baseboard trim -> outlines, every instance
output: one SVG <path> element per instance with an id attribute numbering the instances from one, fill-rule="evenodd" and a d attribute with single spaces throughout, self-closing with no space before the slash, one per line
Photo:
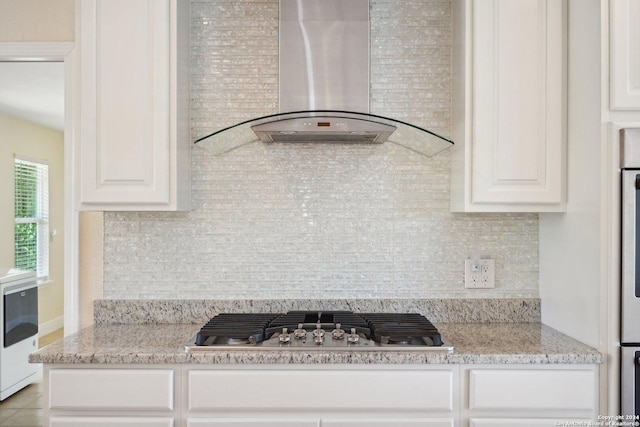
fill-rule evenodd
<path id="1" fill-rule="evenodd" d="M 39 323 L 38 328 L 38 336 L 39 338 L 49 334 L 55 331 L 64 327 L 64 316 L 60 316 L 58 317 L 43 323 Z"/>

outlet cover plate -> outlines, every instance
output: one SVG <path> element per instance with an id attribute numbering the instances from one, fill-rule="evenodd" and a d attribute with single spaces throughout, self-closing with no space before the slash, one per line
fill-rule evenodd
<path id="1" fill-rule="evenodd" d="M 474 289 L 482 289 L 495 288 L 495 261 L 492 259 L 474 259 L 476 260 L 466 259 L 465 262 L 465 288 Z"/>

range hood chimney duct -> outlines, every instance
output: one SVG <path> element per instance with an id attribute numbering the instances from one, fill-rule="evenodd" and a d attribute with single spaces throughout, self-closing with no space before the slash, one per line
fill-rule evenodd
<path id="1" fill-rule="evenodd" d="M 302 142 L 379 144 L 389 140 L 424 155 L 432 156 L 451 146 L 453 142 L 423 128 L 393 119 L 369 113 L 369 61 L 370 43 L 369 0 L 280 0 L 279 41 L 279 113 L 248 120 L 215 132 L 196 141 L 198 145 L 217 155 L 227 152 L 251 142 L 280 143 Z"/>

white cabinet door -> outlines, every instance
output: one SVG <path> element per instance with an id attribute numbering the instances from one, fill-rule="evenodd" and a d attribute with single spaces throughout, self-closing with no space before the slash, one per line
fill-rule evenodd
<path id="1" fill-rule="evenodd" d="M 319 420 L 315 419 L 300 419 L 293 416 L 284 418 L 241 418 L 191 418 L 187 420 L 187 427 L 319 427 Z"/>
<path id="2" fill-rule="evenodd" d="M 173 418 L 150 417 L 90 417 L 85 416 L 81 417 L 52 417 L 49 426 L 52 427 L 109 427 L 113 426 L 122 427 L 174 427 L 174 422 Z"/>
<path id="3" fill-rule="evenodd" d="M 560 211 L 565 208 L 565 165 L 566 73 L 565 58 L 566 2 L 562 0 L 455 0 L 454 5 L 454 145 L 452 155 L 452 211 Z"/>
<path id="4" fill-rule="evenodd" d="M 334 411 L 421 411 L 452 413 L 454 409 L 454 374 L 452 369 L 422 371 L 399 371 L 281 370 L 250 371 L 232 370 L 193 370 L 188 373 L 188 410 L 193 412 L 216 411 L 254 411 L 258 410 L 279 411 L 310 411 L 330 409 Z M 274 385 L 287 384 L 274 393 Z"/>
<path id="5" fill-rule="evenodd" d="M 174 409 L 174 370 L 91 369 L 50 369 L 48 373 L 49 389 L 47 407 L 54 410 L 124 410 L 147 411 L 169 411 Z"/>
<path id="6" fill-rule="evenodd" d="M 526 370 L 471 369 L 469 373 L 469 410 L 515 410 L 522 411 L 533 410 L 592 411 L 596 405 L 597 397 L 597 378 L 594 370 Z"/>
<path id="7" fill-rule="evenodd" d="M 80 84 L 79 132 L 80 150 L 78 162 L 80 208 L 92 210 L 169 210 L 188 209 L 190 197 L 190 148 L 188 128 L 188 46 L 178 46 L 188 40 L 189 0 L 82 0 L 77 2 L 79 10 Z"/>
<path id="8" fill-rule="evenodd" d="M 598 365 L 569 365 L 476 365 L 463 368 L 461 425 L 471 427 L 504 427 L 513 426 L 536 427 L 550 427 L 560 425 L 576 425 L 597 418 L 599 397 Z"/>
<path id="9" fill-rule="evenodd" d="M 570 419 L 548 418 L 472 418 L 469 423 L 469 427 L 511 427 L 515 426 L 522 427 L 556 427 L 562 425 L 570 426 L 571 425 L 589 425 L 590 422 L 595 425 L 593 420 L 587 419 Z"/>
<path id="10" fill-rule="evenodd" d="M 322 419 L 321 427 L 454 427 L 453 419 L 447 418 L 430 418 L 402 419 L 394 419 L 368 418 L 366 417 L 358 420 L 348 419 L 337 419 L 333 420 L 329 419 Z"/>
<path id="11" fill-rule="evenodd" d="M 637 24 L 640 19 L 640 2 L 633 0 L 610 0 L 611 36 L 610 57 L 610 80 L 611 84 L 610 91 L 610 106 L 612 110 L 640 110 L 640 28 Z"/>

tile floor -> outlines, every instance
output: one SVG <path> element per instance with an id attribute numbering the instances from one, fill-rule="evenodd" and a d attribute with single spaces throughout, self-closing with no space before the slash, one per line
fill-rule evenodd
<path id="1" fill-rule="evenodd" d="M 7 427 L 42 427 L 41 419 L 42 405 L 41 400 L 43 393 L 43 387 L 41 375 L 36 381 L 3 401 L 0 404 L 0 426 Z M 39 339 L 39 346 L 42 347 L 62 337 L 64 332 L 61 329 Z"/>

